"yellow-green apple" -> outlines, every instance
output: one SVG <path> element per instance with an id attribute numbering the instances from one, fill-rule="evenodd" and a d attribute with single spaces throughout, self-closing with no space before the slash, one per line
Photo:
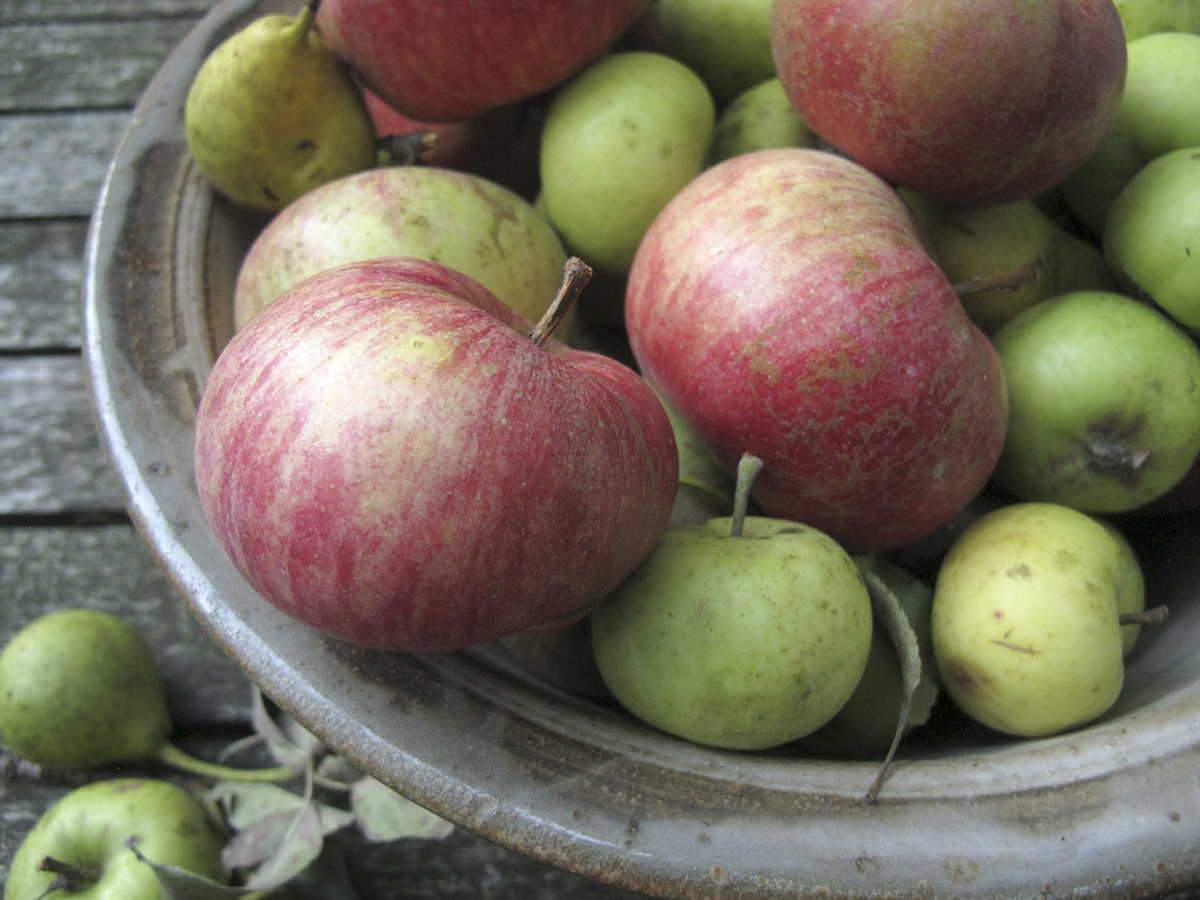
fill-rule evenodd
<path id="1" fill-rule="evenodd" d="M 992 511 L 971 525 L 950 549 L 939 570 L 935 586 L 931 621 L 933 649 L 942 683 L 953 701 L 972 718 L 998 731 L 1021 736 L 1044 736 L 1073 728 L 1097 718 L 1115 702 L 1124 681 L 1123 645 L 1119 594 L 1128 577 L 1128 559 L 1118 541 L 1100 522 L 1073 508 L 1051 503 L 1017 503 Z"/>
<path id="2" fill-rule="evenodd" d="M 451 649 L 578 619 L 622 580 L 653 547 L 668 524 L 677 485 L 678 458 L 670 421 L 660 401 L 632 369 L 606 356 L 568 348 L 504 305 L 476 281 L 440 263 L 412 258 L 386 258 L 327 269 L 295 285 L 234 336 L 217 359 L 205 388 L 196 421 L 196 480 L 212 532 L 250 585 L 275 606 L 320 630 L 352 643 L 397 650 Z"/>
<path id="3" fill-rule="evenodd" d="M 785 147 L 817 147 L 819 139 L 803 120 L 787 96 L 778 78 L 772 77 L 744 91 L 732 100 L 720 113 L 717 119 L 708 161 L 713 164 L 741 153 L 762 149 Z"/>
<path id="4" fill-rule="evenodd" d="M 521 0 L 505 3 L 481 3 L 465 0 L 322 0 L 316 21 L 322 35 L 368 87 L 393 108 L 421 121 L 444 122 L 470 119 L 498 106 L 533 97 L 556 86 L 599 56 L 643 14 L 649 0 L 577 0 L 567 3 Z"/>
<path id="5" fill-rule="evenodd" d="M 768 516 L 801 521 L 828 533 L 854 553 L 893 549 L 928 533 L 955 515 L 985 485 L 1003 443 L 1007 398 L 1000 361 L 987 338 L 968 318 L 951 285 L 929 255 L 911 211 L 892 188 L 862 166 L 837 155 L 813 149 L 785 148 L 741 154 L 706 170 L 679 193 L 656 219 L 641 243 L 627 282 L 626 317 L 631 347 L 643 375 L 731 473 L 745 451 L 762 459 L 765 467 L 754 483 L 754 499 Z"/>
<path id="6" fill-rule="evenodd" d="M 1115 198 L 1105 224 L 1103 242 L 1105 255 L 1120 284 L 1134 295 L 1149 298 L 1176 321 L 1195 333 L 1200 327 L 1200 256 L 1194 249 L 1200 239 L 1200 145 L 1172 151 L 1155 158 L 1136 173 Z"/>
<path id="7" fill-rule="evenodd" d="M 654 0 L 633 33 L 642 48 L 664 53 L 678 59 L 696 72 L 708 86 L 718 106 L 723 106 L 743 91 L 775 75 L 770 36 L 772 0 Z"/>
<path id="8" fill-rule="evenodd" d="M 987 333 L 991 334 L 1015 315 L 1039 301 L 1071 291 L 1115 289 L 1117 285 L 1100 248 L 1063 227 L 1030 199 L 982 207 L 969 207 L 941 202 L 903 190 L 899 191 L 919 217 L 937 263 L 956 287 L 969 316 Z"/>
<path id="9" fill-rule="evenodd" d="M 764 749 L 803 737 L 826 723 L 850 697 L 866 666 L 873 630 L 871 603 L 864 582 L 851 558 L 831 537 L 797 522 L 748 516 L 739 535 L 731 533 L 732 517 L 715 518 L 703 524 L 672 529 L 633 574 L 590 617 L 594 655 L 602 677 L 617 700 L 640 719 L 671 734 L 703 744 L 734 749 Z"/>
<path id="10" fill-rule="evenodd" d="M 365 171 L 330 183 L 305 195 L 274 216 L 254 241 L 241 264 L 234 289 L 234 326 L 239 329 L 287 288 L 321 270 L 346 263 L 386 256 L 410 256 L 438 261 L 473 278 L 518 312 L 536 321 L 550 304 L 562 279 L 566 253 L 555 231 L 531 204 L 511 190 L 473 174 L 425 166 L 392 166 Z M 570 335 L 569 323 L 557 333 L 565 341 Z"/>
<path id="11" fill-rule="evenodd" d="M 993 474 L 997 483 L 1020 499 L 1057 502 L 1089 512 L 1115 513 L 1134 509 L 1164 494 L 1183 478 L 1200 454 L 1200 352 L 1191 338 L 1159 310 L 1119 293 L 1084 291 L 1044 300 L 1019 314 L 993 335 L 1009 388 L 1009 425 L 1003 451 Z"/>
<path id="12" fill-rule="evenodd" d="M 152 864 L 176 867 L 224 885 L 228 881 L 220 860 L 226 838 L 210 819 L 203 804 L 182 787 L 160 779 L 114 778 L 85 784 L 65 794 L 42 815 L 15 852 L 4 888 L 4 900 L 39 900 L 48 896 L 77 898 L 81 900 L 160 900 L 165 894 Z"/>
<path id="13" fill-rule="evenodd" d="M 670 198 L 703 168 L 715 124 L 715 108 L 707 87 L 685 64 L 662 54 L 640 51 L 613 54 L 587 68 L 557 91 L 547 113 L 541 139 L 540 166 L 543 204 L 547 217 L 562 236 L 567 247 L 596 268 L 617 276 L 625 275 L 646 228 Z"/>
<path id="14" fill-rule="evenodd" d="M 1060 193 L 1072 212 L 1096 236 L 1102 236 L 1110 209 L 1118 193 L 1143 166 L 1164 153 L 1200 146 L 1200 34 L 1162 31 L 1128 42 L 1128 68 L 1124 92 L 1114 120 L 1092 154 L 1060 183 Z"/>
<path id="15" fill-rule="evenodd" d="M 1126 40 L 1113 0 L 1057 0 L 1037 3 L 1008 0 L 970 0 L 954 3 L 893 0 L 849 4 L 836 0 L 777 0 L 773 6 L 772 43 L 778 76 L 806 121 L 823 139 L 893 183 L 956 203 L 986 205 L 1028 198 L 1057 183 L 1087 157 L 1110 124 L 1119 102 L 1126 69 Z"/>
<path id="16" fill-rule="evenodd" d="M 1127 41 L 1132 41 L 1148 34 L 1162 32 L 1185 32 L 1200 33 L 1200 5 L 1191 0 L 1114 0 L 1125 30 Z"/>

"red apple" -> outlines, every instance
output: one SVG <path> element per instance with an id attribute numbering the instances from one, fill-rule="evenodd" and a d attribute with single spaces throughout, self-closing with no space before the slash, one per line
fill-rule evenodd
<path id="1" fill-rule="evenodd" d="M 544 111 L 531 103 L 521 101 L 500 106 L 469 120 L 448 123 L 424 122 L 405 115 L 391 107 L 369 89 L 362 88 L 363 98 L 379 138 L 409 134 L 415 131 L 431 131 L 437 137 L 434 146 L 420 155 L 420 161 L 431 166 L 448 168 L 479 175 L 508 187 L 526 199 L 535 197 L 539 186 L 538 153 Z"/>
<path id="2" fill-rule="evenodd" d="M 267 601 L 323 632 L 356 644 L 392 650 L 447 650 L 583 616 L 646 556 L 667 526 L 676 488 L 678 462 L 671 424 L 659 400 L 631 369 L 609 358 L 530 338 L 532 325 L 467 276 L 438 263 L 397 256 L 325 270 L 290 289 L 234 337 L 219 356 L 204 391 L 196 422 L 196 477 L 202 504 L 214 534 L 242 575 Z"/>
<path id="3" fill-rule="evenodd" d="M 894 190 L 864 167 L 828 152 L 791 148 L 742 154 L 707 170 L 676 196 L 654 222 L 639 248 L 628 281 L 626 316 L 632 350 L 645 377 L 675 412 L 697 433 L 729 473 L 745 451 L 765 461 L 752 495 L 768 516 L 793 519 L 825 531 L 854 553 L 897 548 L 941 526 L 969 502 L 986 482 L 1002 448 L 1007 415 L 1006 387 L 997 355 L 985 335 L 969 320 L 951 285 L 927 253 L 911 212 Z"/>
<path id="4" fill-rule="evenodd" d="M 481 3 L 476 0 L 322 0 L 317 19 L 321 34 L 367 86 L 391 106 L 409 116 L 429 123 L 467 120 L 495 107 L 537 95 L 554 87 L 600 55 L 641 16 L 649 0 L 518 0 L 502 3 Z"/>
<path id="5" fill-rule="evenodd" d="M 835 147 L 893 183 L 943 200 L 970 205 L 992 205 L 1029 197 L 1057 183 L 1088 157 L 1115 116 L 1126 73 L 1126 44 L 1119 14 L 1112 0 L 963 0 L 953 3 L 906 0 L 847 3 L 836 0 L 776 0 L 772 16 L 772 44 L 777 72 L 795 106 L 814 131 Z"/>

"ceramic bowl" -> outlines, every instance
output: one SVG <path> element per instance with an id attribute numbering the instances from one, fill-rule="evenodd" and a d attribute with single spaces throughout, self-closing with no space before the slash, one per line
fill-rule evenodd
<path id="1" fill-rule="evenodd" d="M 260 599 L 233 569 L 207 527 L 194 484 L 193 427 L 198 402 L 214 358 L 231 333 L 231 288 L 242 255 L 261 224 L 216 199 L 185 151 L 182 108 L 191 77 L 216 42 L 264 9 L 249 0 L 225 0 L 173 52 L 142 98 L 115 155 L 90 231 L 86 280 L 86 354 L 102 439 L 127 493 L 130 513 L 161 564 L 205 628 L 267 695 L 360 768 L 452 822 L 494 841 L 570 871 L 647 894 L 681 898 L 1150 897 L 1200 884 L 1200 526 L 1194 517 L 1163 520 L 1138 538 L 1154 601 L 1170 604 L 1170 624 L 1147 633 L 1129 662 L 1125 691 L 1109 715 L 1083 730 L 1049 739 L 1018 741 L 964 738 L 902 754 L 874 803 L 863 799 L 878 763 L 809 759 L 794 753 L 737 753 L 708 749 L 656 733 L 616 710 L 570 695 L 531 675 L 494 645 L 438 655 L 377 652 L 338 643 L 281 614 Z"/>

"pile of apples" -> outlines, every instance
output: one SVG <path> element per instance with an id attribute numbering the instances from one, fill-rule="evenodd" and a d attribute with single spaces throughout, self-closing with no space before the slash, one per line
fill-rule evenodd
<path id="1" fill-rule="evenodd" d="M 919 726 L 942 690 L 973 719 L 1012 736 L 1051 735 L 1095 719 L 1114 703 L 1146 600 L 1138 559 L 1109 516 L 1187 505 L 1200 451 L 1200 257 L 1189 248 L 1200 239 L 1200 23 L 1192 3 L 844 2 L 829 0 L 590 0 L 493 5 L 422 0 L 321 0 L 296 17 L 266 16 L 220 46 L 197 75 L 186 111 L 189 147 L 218 192 L 270 216 L 242 264 L 233 301 L 237 331 L 216 362 L 196 419 L 196 481 L 212 530 L 238 569 L 266 601 L 335 638 L 391 651 L 451 650 L 498 639 L 533 655 L 575 640 L 595 677 L 589 691 L 674 734 L 714 746 L 760 749 L 798 741 L 859 755 L 886 748 L 892 729 Z M 918 549 L 938 558 L 932 585 L 905 566 Z"/>

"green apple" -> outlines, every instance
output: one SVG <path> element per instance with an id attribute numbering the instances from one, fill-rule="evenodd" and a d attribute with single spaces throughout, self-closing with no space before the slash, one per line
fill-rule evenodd
<path id="1" fill-rule="evenodd" d="M 1120 282 L 1130 290 L 1149 297 L 1178 322 L 1190 329 L 1200 328 L 1200 146 L 1174 151 L 1158 157 L 1141 169 L 1121 191 L 1113 205 L 1104 232 L 1104 249 L 1110 265 Z"/>
<path id="2" fill-rule="evenodd" d="M 1158 32 L 1200 32 L 1200 5 L 1194 0 L 1114 0 L 1124 28 L 1127 41 L 1132 41 L 1146 35 Z"/>
<path id="3" fill-rule="evenodd" d="M 1181 480 L 1200 454 L 1200 349 L 1174 322 L 1156 310 L 1127 296 L 1106 292 L 1074 292 L 1040 302 L 1009 321 L 992 338 L 1002 364 L 1009 395 L 1009 424 L 993 480 L 1020 499 L 1061 503 L 1088 512 L 1119 512 L 1136 508 L 1160 496 Z"/>
<path id="4" fill-rule="evenodd" d="M 744 90 L 774 75 L 775 67 L 770 42 L 771 0 L 657 0 L 650 7 L 643 27 L 652 33 L 651 45 L 658 51 L 678 59 L 698 73 L 709 88 L 719 106 L 725 105 Z"/>
<path id="5" fill-rule="evenodd" d="M 1142 167 L 1164 153 L 1200 145 L 1200 34 L 1162 32 L 1135 39 L 1127 45 L 1127 75 L 1121 100 L 1111 125 L 1088 159 L 1060 183 L 1060 191 L 1070 210 L 1097 236 L 1102 235 L 1112 206 L 1118 194 Z M 1200 10 L 1200 4 L 1193 4 L 1193 9 Z"/>
<path id="6" fill-rule="evenodd" d="M 132 625 L 118 617 L 99 610 L 80 608 L 58 610 L 35 618 L 16 633 L 0 653 L 0 738 L 12 753 L 32 763 L 52 769 L 83 770 L 116 763 L 155 760 L 202 776 L 247 781 L 285 781 L 298 773 L 288 766 L 247 769 L 233 768 L 193 757 L 168 741 L 172 725 L 163 684 L 152 648 Z"/>
<path id="7" fill-rule="evenodd" d="M 1022 310 L 1044 299 L 1077 290 L 1105 290 L 1117 287 L 1102 252 L 1093 244 L 1071 234 L 1040 209 L 1032 199 L 984 207 L 964 207 L 942 203 L 909 191 L 900 191 L 921 222 L 938 265 L 959 289 L 963 304 L 972 320 L 989 335 Z M 1009 276 L 1025 276 L 1010 284 L 1001 283 Z"/>
<path id="8" fill-rule="evenodd" d="M 1060 733 L 1094 720 L 1112 705 L 1124 684 L 1123 646 L 1118 599 L 1125 564 L 1120 546 L 1105 527 L 1085 513 L 1053 503 L 1016 503 L 987 514 L 976 522 L 954 543 L 939 569 L 935 585 L 931 621 L 933 649 L 941 680 L 949 696 L 970 717 L 997 731 L 1030 737 Z"/>
<path id="9" fill-rule="evenodd" d="M 595 268 L 624 275 L 645 232 L 666 203 L 703 168 L 715 122 L 715 108 L 707 87 L 691 69 L 669 56 L 643 51 L 616 53 L 592 65 L 559 89 L 549 107 L 542 135 L 540 166 L 543 204 L 547 217 L 571 250 Z"/>
<path id="10" fill-rule="evenodd" d="M 865 669 L 873 633 L 871 602 L 864 581 L 852 558 L 826 534 L 797 522 L 746 516 L 741 536 L 732 534 L 733 517 L 715 518 L 702 525 L 669 530 L 654 551 L 591 616 L 593 647 L 600 673 L 617 700 L 636 717 L 666 732 L 705 745 L 745 750 L 765 749 L 803 737 L 828 722 L 851 696 Z"/>
<path id="11" fill-rule="evenodd" d="M 820 139 L 807 125 L 787 96 L 779 79 L 772 77 L 744 91 L 723 109 L 717 118 L 708 163 L 714 164 L 736 155 L 763 149 L 783 147 L 817 147 Z"/>
<path id="12" fill-rule="evenodd" d="M 670 521 L 670 527 L 702 524 L 710 519 L 728 514 L 734 505 L 735 479 L 717 464 L 708 447 L 699 436 L 656 391 L 671 423 L 679 458 L 679 485 Z"/>
<path id="13" fill-rule="evenodd" d="M 12 860 L 5 885 L 4 900 L 38 900 L 43 897 L 70 897 L 79 900 L 161 900 L 164 894 L 154 869 L 127 845 L 131 840 L 145 860 L 182 869 L 220 883 L 228 882 L 220 861 L 226 839 L 210 819 L 203 805 L 186 790 L 170 782 L 154 779 L 110 779 L 91 783 L 68 792 L 45 812 L 24 839 Z M 65 889 L 46 894 L 59 877 Z M 59 875 L 42 867 L 49 858 L 49 869 L 60 869 Z"/>
<path id="14" fill-rule="evenodd" d="M 82 769 L 128 760 L 153 758 L 164 744 L 172 727 L 164 690 L 152 649 L 133 626 L 112 614 L 90 609 L 64 609 L 40 616 L 20 629 L 0 654 L 0 737 L 12 752 L 36 764 L 56 769 Z"/>

